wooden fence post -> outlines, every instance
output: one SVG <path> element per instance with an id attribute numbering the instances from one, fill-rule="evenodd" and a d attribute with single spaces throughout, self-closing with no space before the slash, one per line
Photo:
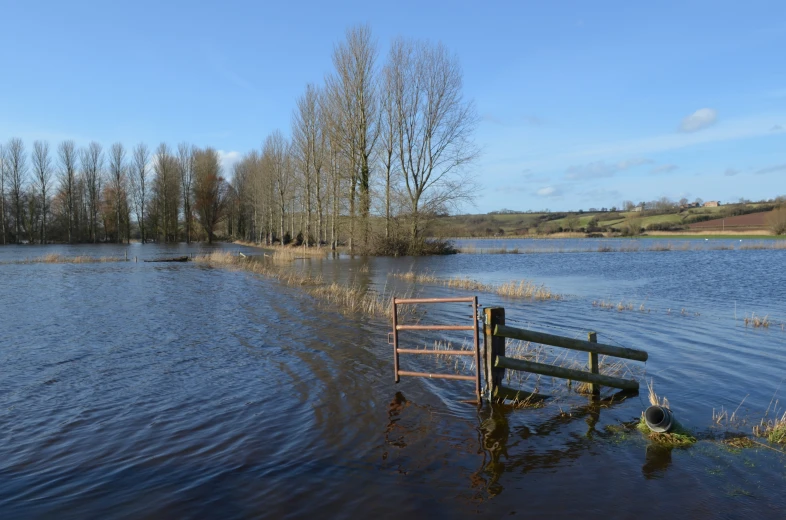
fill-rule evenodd
<path id="1" fill-rule="evenodd" d="M 599 369 L 598 354 L 595 352 L 589 352 L 589 371 L 594 374 L 599 374 Z M 596 383 L 590 383 L 591 387 L 591 393 L 593 397 L 598 397 L 600 394 L 600 386 Z M 596 332 L 588 332 L 588 341 L 593 343 L 597 343 L 597 336 Z"/>
<path id="2" fill-rule="evenodd" d="M 505 324 L 505 312 L 503 307 L 490 307 L 484 309 L 485 316 L 484 335 L 484 348 L 485 374 L 489 400 L 492 400 L 496 390 L 502 383 L 506 369 L 494 367 L 498 356 L 505 356 L 505 346 L 506 340 L 504 337 L 494 336 L 493 333 L 495 326 Z"/>

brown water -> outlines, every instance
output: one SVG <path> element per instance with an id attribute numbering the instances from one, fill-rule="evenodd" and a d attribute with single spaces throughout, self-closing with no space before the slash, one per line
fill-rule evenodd
<path id="1" fill-rule="evenodd" d="M 529 517 L 636 518 L 668 515 L 679 518 L 783 518 L 786 505 L 786 456 L 765 447 L 733 451 L 710 439 L 728 431 L 713 426 L 712 410 L 723 406 L 732 411 L 746 398 L 738 413 L 757 423 L 786 374 L 786 333 L 776 326 L 763 330 L 743 326 L 744 313 L 769 314 L 774 323 L 784 321 L 785 251 L 756 250 L 515 255 L 463 255 L 441 258 L 299 260 L 301 267 L 380 290 L 401 284 L 387 274 L 412 268 L 496 282 L 524 277 L 542 281 L 568 297 L 550 302 L 514 301 L 479 293 L 483 305 L 504 305 L 510 324 L 577 337 L 596 329 L 600 341 L 648 350 L 651 358 L 643 369 L 660 394 L 669 398 L 677 418 L 702 440 L 689 449 L 659 450 L 636 432 L 617 432 L 619 425 L 636 419 L 646 404 L 644 396 L 601 408 L 574 394 L 536 411 L 472 406 L 460 401 L 472 397 L 472 383 L 406 379 L 393 384 L 391 347 L 385 341 L 389 323 L 328 309 L 301 292 L 255 276 L 192 264 L 120 263 L 66 265 L 0 265 L 0 518 L 186 518 Z M 54 252 L 65 254 L 122 255 L 125 248 L 84 246 L 65 248 L 0 247 L 0 262 Z M 430 310 L 425 322 L 468 321 L 468 309 L 456 305 Z M 130 246 L 129 257 L 175 256 L 198 249 Z M 605 310 L 591 304 L 597 299 L 643 302 L 651 312 Z M 413 289 L 429 297 L 468 293 L 427 286 Z M 402 336 L 403 340 L 422 345 L 440 336 Z M 423 368 L 428 362 L 406 358 L 408 368 Z M 750 432 L 750 424 L 734 426 L 733 431 Z"/>

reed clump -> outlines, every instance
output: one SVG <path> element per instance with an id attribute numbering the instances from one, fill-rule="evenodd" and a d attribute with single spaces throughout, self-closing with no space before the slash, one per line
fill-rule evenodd
<path id="1" fill-rule="evenodd" d="M 781 416 L 771 420 L 763 420 L 753 428 L 753 434 L 759 437 L 765 438 L 772 443 L 777 444 L 786 444 L 786 411 Z"/>
<path id="2" fill-rule="evenodd" d="M 544 285 L 539 285 L 529 280 L 511 281 L 497 285 L 484 283 L 468 278 L 453 277 L 449 278 L 441 278 L 429 273 L 418 273 L 411 271 L 404 273 L 393 273 L 394 277 L 413 283 L 442 285 L 450 288 L 478 292 L 492 293 L 511 298 L 521 298 L 537 300 L 561 300 L 562 296 L 553 292 Z"/>
<path id="3" fill-rule="evenodd" d="M 756 316 L 753 312 L 750 317 L 746 315 L 743 320 L 746 327 L 750 326 L 754 328 L 769 328 L 770 324 L 770 321 L 767 314 L 763 317 Z"/>
<path id="4" fill-rule="evenodd" d="M 615 309 L 619 312 L 637 310 L 642 313 L 650 313 L 651 309 L 646 307 L 644 303 L 639 304 L 638 307 L 632 302 L 626 302 L 622 300 L 618 302 L 603 300 L 593 300 L 592 305 L 602 309 Z"/>

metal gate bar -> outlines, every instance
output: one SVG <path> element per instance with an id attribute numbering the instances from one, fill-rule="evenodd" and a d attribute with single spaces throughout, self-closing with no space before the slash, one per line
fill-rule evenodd
<path id="1" fill-rule="evenodd" d="M 393 299 L 393 328 L 394 364 L 394 377 L 397 384 L 400 380 L 400 376 L 436 378 L 442 379 L 475 381 L 477 399 L 479 404 L 481 399 L 481 383 L 480 360 L 479 331 L 477 315 L 477 296 L 472 297 L 444 298 L 411 298 L 407 299 L 397 298 Z M 398 325 L 398 305 L 421 304 L 430 304 L 433 303 L 472 303 L 472 325 Z M 399 349 L 398 333 L 403 330 L 419 330 L 423 331 L 452 330 L 457 331 L 462 330 L 473 331 L 474 351 L 452 350 L 433 350 Z M 399 354 L 427 354 L 457 356 L 475 355 L 475 376 L 453 374 L 413 372 L 399 369 Z"/>

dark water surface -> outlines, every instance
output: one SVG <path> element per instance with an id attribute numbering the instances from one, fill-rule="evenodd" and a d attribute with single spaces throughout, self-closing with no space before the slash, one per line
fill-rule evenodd
<path id="1" fill-rule="evenodd" d="M 526 278 L 542 282 L 566 297 L 558 301 L 534 302 L 478 293 L 481 304 L 505 306 L 509 324 L 576 337 L 596 329 L 600 341 L 648 350 L 651 359 L 642 367 L 660 395 L 667 396 L 678 419 L 702 439 L 689 449 L 659 450 L 636 432 L 618 432 L 620 424 L 637 419 L 646 404 L 645 394 L 608 407 L 591 406 L 578 394 L 533 411 L 463 404 L 472 394 L 472 383 L 408 379 L 394 385 L 386 320 L 344 315 L 297 290 L 246 273 L 209 268 L 195 263 L 2 264 L 0 275 L 0 518 L 460 518 L 464 517 L 695 518 L 783 518 L 786 514 L 786 456 L 763 446 L 733 451 L 710 439 L 728 431 L 713 424 L 712 409 L 727 408 L 750 419 L 730 429 L 746 433 L 760 419 L 786 375 L 786 332 L 778 325 L 785 320 L 786 250 L 694 250 L 630 253 L 541 253 L 534 255 L 461 255 L 439 258 L 298 260 L 298 265 L 331 278 L 363 284 L 380 291 L 402 286 L 390 273 L 412 269 L 495 282 Z M 82 246 L 70 248 L 0 247 L 0 263 L 48 253 L 123 256 L 125 247 Z M 199 252 L 199 247 L 129 246 L 129 256 L 142 259 Z M 425 322 L 455 323 L 470 320 L 467 308 L 454 305 L 427 311 Z M 597 300 L 634 302 L 637 310 L 620 312 L 591 305 Z M 409 288 L 427 296 L 468 295 L 438 285 Z M 769 330 L 744 327 L 745 313 L 771 317 Z M 405 336 L 412 345 L 433 342 L 439 335 Z M 401 358 L 410 368 L 421 361 Z"/>

